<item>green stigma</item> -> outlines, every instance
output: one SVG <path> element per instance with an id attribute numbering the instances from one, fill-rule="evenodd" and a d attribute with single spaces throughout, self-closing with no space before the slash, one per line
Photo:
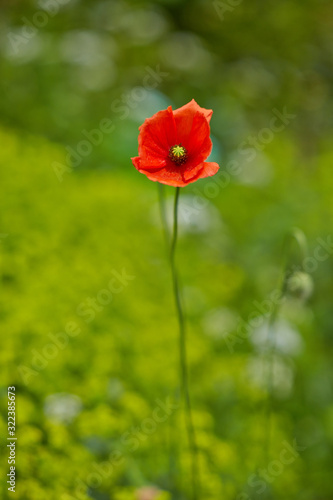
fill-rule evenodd
<path id="1" fill-rule="evenodd" d="M 178 165 L 180 165 L 186 162 L 187 158 L 187 150 L 180 144 L 174 146 L 169 149 L 169 157 L 172 161 Z"/>

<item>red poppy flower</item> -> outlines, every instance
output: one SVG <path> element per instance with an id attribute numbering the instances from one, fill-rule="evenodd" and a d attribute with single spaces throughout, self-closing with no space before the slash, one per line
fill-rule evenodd
<path id="1" fill-rule="evenodd" d="M 209 123 L 213 112 L 201 107 L 193 100 L 180 108 L 173 111 L 170 105 L 166 110 L 160 111 L 146 120 L 139 128 L 139 156 L 131 158 L 136 169 L 147 176 L 151 180 L 173 186 L 182 187 L 199 179 L 214 175 L 220 167 L 217 163 L 205 161 L 211 152 L 212 146 Z"/>

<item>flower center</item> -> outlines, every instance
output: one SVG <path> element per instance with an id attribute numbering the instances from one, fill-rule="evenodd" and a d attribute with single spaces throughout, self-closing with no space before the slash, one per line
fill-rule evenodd
<path id="1" fill-rule="evenodd" d="M 177 165 L 181 165 L 185 163 L 187 159 L 188 156 L 187 151 L 180 143 L 179 145 L 172 146 L 169 150 L 169 158 Z"/>

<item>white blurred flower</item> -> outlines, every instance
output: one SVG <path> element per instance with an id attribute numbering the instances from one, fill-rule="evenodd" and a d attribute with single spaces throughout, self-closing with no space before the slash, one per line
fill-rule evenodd
<path id="1" fill-rule="evenodd" d="M 257 355 L 259 356 L 254 356 L 249 359 L 246 370 L 246 378 L 254 385 L 264 390 L 269 389 L 269 384 L 272 384 L 271 388 L 279 397 L 284 398 L 288 397 L 292 391 L 294 380 L 294 371 L 291 365 L 286 362 L 281 356 L 275 355 L 268 357 L 264 355 Z"/>
<path id="2" fill-rule="evenodd" d="M 56 422 L 65 423 L 70 423 L 80 412 L 82 408 L 82 404 L 81 399 L 77 396 L 72 394 L 64 393 L 57 393 L 51 395 L 46 398 L 44 405 L 44 412 L 47 417 Z"/>
<path id="3" fill-rule="evenodd" d="M 288 278 L 287 283 L 287 288 L 289 293 L 294 296 L 304 301 L 305 301 L 313 294 L 314 285 L 312 277 L 307 273 L 300 271 L 296 271 Z"/>
<path id="4" fill-rule="evenodd" d="M 272 325 L 270 333 L 267 320 L 264 325 L 254 330 L 251 336 L 251 341 L 258 351 L 264 351 L 268 349 L 274 348 L 274 350 L 284 355 L 295 356 L 301 353 L 304 347 L 304 342 L 299 332 L 291 326 L 289 322 L 283 319 L 279 319 Z"/>
<path id="5" fill-rule="evenodd" d="M 223 224 L 218 209 L 210 202 L 205 198 L 188 194 L 189 195 L 182 195 L 179 200 L 178 217 L 180 233 L 188 233 L 193 234 L 208 233 L 215 229 L 221 229 Z M 173 223 L 173 207 L 174 201 L 172 197 L 166 199 L 165 205 L 168 226 L 170 231 L 172 231 Z M 159 210 L 160 209 L 155 206 L 153 210 L 153 219 L 156 225 L 160 225 Z"/>

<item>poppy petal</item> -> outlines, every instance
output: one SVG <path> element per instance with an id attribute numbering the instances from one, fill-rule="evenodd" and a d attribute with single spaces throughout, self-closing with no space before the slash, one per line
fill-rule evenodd
<path id="1" fill-rule="evenodd" d="M 132 157 L 131 160 L 135 168 L 138 170 L 140 169 L 140 157 Z"/>
<path id="2" fill-rule="evenodd" d="M 194 167 L 190 169 L 186 169 L 183 174 L 184 180 L 186 180 L 188 182 L 192 179 L 196 177 L 201 172 L 204 167 L 204 164 L 205 163 L 201 162 Z"/>
<path id="3" fill-rule="evenodd" d="M 185 117 L 194 116 L 194 114 L 198 112 L 202 114 L 208 122 L 209 124 L 213 111 L 210 109 L 201 108 L 193 98 L 190 102 L 174 111 L 175 118 L 177 124 L 177 119 L 180 119 L 180 117 L 185 118 Z"/>
<path id="4" fill-rule="evenodd" d="M 203 165 L 203 169 L 201 173 L 200 174 L 199 178 L 203 178 L 215 175 L 219 169 L 220 168 L 218 164 L 214 162 L 204 162 Z"/>
<path id="5" fill-rule="evenodd" d="M 148 158 L 133 157 L 135 158 L 131 158 L 133 164 L 137 170 L 158 170 L 165 167 L 167 162 L 166 160 L 160 160 L 156 158 L 146 159 Z"/>
<path id="6" fill-rule="evenodd" d="M 200 154 L 203 159 L 207 158 L 211 151 L 212 147 L 212 143 L 210 139 L 210 129 L 209 125 L 207 121 L 202 114 L 196 113 L 193 118 L 192 126 L 189 137 L 188 142 L 188 150 L 191 155 L 196 155 Z"/>
<path id="7" fill-rule="evenodd" d="M 166 110 L 160 111 L 150 118 L 146 119 L 143 125 L 139 128 L 140 132 L 139 137 L 139 155 L 142 156 L 155 154 L 161 158 L 168 154 L 169 148 L 175 144 L 177 138 L 175 121 L 171 106 L 169 106 Z"/>
<path id="8" fill-rule="evenodd" d="M 140 168 L 140 172 L 144 174 L 151 180 L 160 182 L 160 183 L 172 186 L 181 187 L 185 186 L 188 182 L 184 181 L 180 171 L 178 172 L 173 171 L 166 169 L 160 169 L 154 172 L 150 171 L 146 171 Z"/>

